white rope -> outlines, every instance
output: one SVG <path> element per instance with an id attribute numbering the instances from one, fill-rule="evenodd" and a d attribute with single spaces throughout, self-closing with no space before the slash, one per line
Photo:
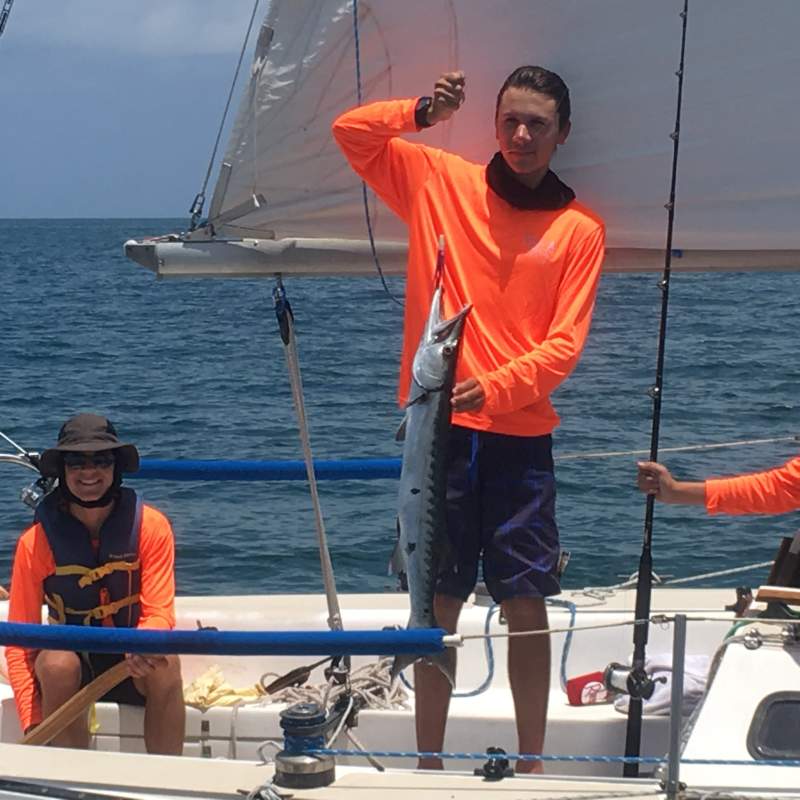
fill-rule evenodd
<path id="1" fill-rule="evenodd" d="M 456 634 L 447 638 L 454 642 L 479 639 L 527 637 L 549 635 L 557 633 L 568 633 L 583 630 L 592 630 L 640 625 L 649 623 L 658 624 L 663 624 L 671 622 L 673 618 L 662 615 L 656 615 L 648 619 L 630 620 L 616 622 L 558 628 L 551 628 L 528 631 L 521 631 L 501 633 L 467 634 L 462 635 Z"/>
<path id="2" fill-rule="evenodd" d="M 722 570 L 694 575 L 682 578 L 663 580 L 653 571 L 653 584 L 665 586 L 673 586 L 705 579 L 712 578 L 749 571 L 755 569 L 771 566 L 774 561 L 770 560 Z M 587 596 L 602 601 L 613 595 L 617 590 L 633 587 L 638 582 L 638 573 L 634 573 L 628 579 L 620 583 L 601 587 L 588 587 L 578 590 L 570 590 L 570 594 Z"/>
<path id="3" fill-rule="evenodd" d="M 798 800 L 800 794 L 790 794 L 783 790 L 776 789 L 775 793 L 763 795 L 757 794 L 720 791 L 703 792 L 701 791 L 687 791 L 681 796 L 686 800 Z"/>
<path id="4" fill-rule="evenodd" d="M 400 683 L 396 681 L 394 687 L 389 677 L 393 658 L 385 657 L 354 670 L 350 675 L 350 689 L 354 697 L 359 696 L 366 708 L 388 710 L 410 708 L 407 693 Z M 283 703 L 292 704 L 300 702 L 316 702 L 323 708 L 327 707 L 325 700 L 332 704 L 348 689 L 344 684 L 330 685 L 326 683 L 316 686 L 288 687 L 264 698 L 263 703 Z M 278 673 L 266 673 L 270 676 Z"/>
<path id="5" fill-rule="evenodd" d="M 584 630 L 593 630 L 649 624 L 658 625 L 665 627 L 675 622 L 675 615 L 657 614 L 647 619 L 627 620 L 614 622 L 557 628 L 549 628 L 529 631 L 525 631 L 473 634 L 455 634 L 444 637 L 446 646 L 459 646 L 468 640 L 542 636 L 560 633 L 568 633 Z M 785 619 L 754 617 L 737 617 L 729 619 L 724 617 L 685 615 L 687 622 L 712 622 L 716 623 L 733 621 L 737 623 L 761 623 L 771 625 L 786 625 L 792 623 L 793 619 Z"/>
<path id="6" fill-rule="evenodd" d="M 624 798 L 631 798 L 634 800 L 645 797 L 667 797 L 661 788 L 650 789 L 636 788 L 630 789 L 623 789 L 607 792 L 601 792 L 570 794 L 563 794 L 547 796 L 542 796 L 536 795 L 536 800 L 624 800 Z M 516 778 L 527 777 L 522 775 L 515 775 Z M 781 795 L 779 800 L 783 800 L 783 795 Z M 775 796 L 771 800 L 776 800 Z"/>
<path id="7" fill-rule="evenodd" d="M 663 448 L 659 448 L 659 454 L 664 453 L 699 451 L 745 446 L 794 441 L 800 441 L 800 436 L 795 435 L 782 437 L 760 439 L 742 440 L 720 443 L 712 443 Z M 650 450 L 637 450 L 594 452 L 580 452 L 554 456 L 554 460 L 559 461 L 595 458 L 602 458 L 622 456 L 650 456 Z"/>
<path id="8" fill-rule="evenodd" d="M 345 735 L 355 747 L 359 750 L 365 751 L 366 749 L 353 732 L 352 728 L 348 727 L 344 730 Z M 379 772 L 385 772 L 385 766 L 377 759 L 370 755 L 365 753 L 365 757 L 370 764 Z"/>
<path id="9" fill-rule="evenodd" d="M 664 582 L 665 585 L 675 585 L 703 579 L 707 578 L 711 578 L 748 571 L 752 569 L 767 567 L 773 565 L 773 560 L 755 563 L 741 567 L 727 569 L 676 579 L 672 579 Z"/>

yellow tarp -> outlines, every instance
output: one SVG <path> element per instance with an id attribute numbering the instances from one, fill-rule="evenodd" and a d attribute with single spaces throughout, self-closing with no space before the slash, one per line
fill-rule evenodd
<path id="1" fill-rule="evenodd" d="M 258 684 L 248 688 L 236 689 L 226 681 L 219 666 L 213 665 L 191 683 L 184 687 L 184 698 L 185 704 L 202 710 L 215 706 L 231 706 L 236 704 L 256 702 L 262 698 L 266 693 L 262 687 Z"/>

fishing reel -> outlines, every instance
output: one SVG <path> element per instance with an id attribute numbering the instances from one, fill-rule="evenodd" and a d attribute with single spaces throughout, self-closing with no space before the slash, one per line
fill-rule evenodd
<path id="1" fill-rule="evenodd" d="M 41 477 L 36 480 L 21 490 L 20 494 L 20 498 L 24 504 L 35 510 L 41 501 L 56 488 L 58 482 L 57 478 Z"/>
<path id="2" fill-rule="evenodd" d="M 652 697 L 657 683 L 666 683 L 666 677 L 653 678 L 642 669 L 636 669 L 628 665 L 612 662 L 606 668 L 603 674 L 603 683 L 608 692 L 614 694 L 627 694 L 632 698 L 645 700 Z"/>
<path id="3" fill-rule="evenodd" d="M 22 489 L 20 493 L 20 500 L 34 510 L 38 505 L 57 485 L 57 478 L 45 477 L 41 475 L 39 453 L 26 450 L 16 443 L 0 430 L 0 437 L 12 445 L 18 452 L 14 454 L 0 453 L 0 462 L 17 464 L 38 473 L 39 477 L 32 483 Z"/>

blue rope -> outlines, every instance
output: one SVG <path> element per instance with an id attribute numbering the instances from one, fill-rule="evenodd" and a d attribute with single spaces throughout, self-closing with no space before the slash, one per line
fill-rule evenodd
<path id="1" fill-rule="evenodd" d="M 490 686 L 493 679 L 495 666 L 492 641 L 489 635 L 491 618 L 498 608 L 497 604 L 493 604 L 488 610 L 484 626 L 484 633 L 487 635 L 484 641 L 487 666 L 487 676 L 477 688 L 466 692 L 456 692 L 451 695 L 454 698 L 461 698 L 477 696 L 482 693 Z M 402 670 L 399 675 L 401 681 L 408 690 L 413 692 L 414 688 L 405 676 Z"/>
<path id="2" fill-rule="evenodd" d="M 483 682 L 475 689 L 467 692 L 453 693 L 452 698 L 474 697 L 482 693 L 490 686 L 494 676 L 495 662 L 491 637 L 489 636 L 491 619 L 499 608 L 497 604 L 493 604 L 488 610 L 484 625 L 485 643 L 485 650 L 487 665 L 487 675 Z M 574 632 L 570 629 L 566 635 L 560 663 L 560 682 L 562 690 L 566 692 L 567 677 L 566 672 L 566 667 Z M 546 598 L 546 604 L 567 608 L 570 612 L 570 620 L 569 627 L 573 628 L 576 620 L 577 606 L 571 601 Z M 414 691 L 413 687 L 405 676 L 404 672 L 400 672 L 400 680 L 409 691 Z"/>
<path id="3" fill-rule="evenodd" d="M 361 655 L 381 656 L 387 653 L 401 653 L 424 655 L 444 651 L 444 629 L 379 630 L 370 631 L 277 631 L 155 630 L 65 625 L 49 625 L 1 622 L 0 627 L 0 644 L 40 649 L 63 649 L 104 653 L 121 653 L 251 655 Z"/>
<path id="4" fill-rule="evenodd" d="M 565 600 L 559 600 L 551 598 L 546 598 L 546 604 L 568 608 L 570 612 L 569 630 L 566 635 L 560 663 L 560 681 L 562 690 L 566 693 L 567 680 L 566 667 L 569 653 L 571 648 L 573 633 L 571 629 L 575 626 L 577 611 L 577 606 L 573 602 Z"/>
<path id="5" fill-rule="evenodd" d="M 154 479 L 188 481 L 291 481 L 308 480 L 304 462 L 300 460 L 228 460 L 218 459 L 198 460 L 142 459 L 139 471 L 129 476 L 134 479 Z M 400 458 L 365 458 L 364 459 L 314 460 L 315 472 L 317 480 L 362 480 L 399 478 L 401 467 Z"/>
<path id="6" fill-rule="evenodd" d="M 435 758 L 461 760 L 485 760 L 498 757 L 496 753 L 463 753 L 412 751 L 374 751 L 321 748 L 305 751 L 312 755 L 392 757 L 397 758 Z M 521 754 L 507 753 L 502 756 L 510 760 L 536 761 L 595 763 L 665 764 L 668 756 L 653 757 L 611 756 L 600 755 L 542 754 Z M 800 766 L 800 759 L 770 759 L 758 760 L 681 758 L 681 765 L 769 766 L 796 767 Z"/>
<path id="7" fill-rule="evenodd" d="M 362 756 L 404 758 L 435 758 L 461 760 L 485 760 L 498 757 L 495 753 L 465 753 L 414 751 L 370 751 L 321 748 L 319 749 L 306 751 L 309 755 Z M 556 761 L 602 763 L 627 763 L 660 764 L 666 762 L 666 757 L 638 757 L 587 755 L 563 755 L 521 754 L 505 753 L 502 757 L 511 760 L 536 761 Z"/>
<path id="8" fill-rule="evenodd" d="M 485 643 L 485 652 L 487 664 L 487 675 L 484 681 L 474 690 L 467 692 L 457 693 L 452 696 L 456 697 L 469 697 L 476 696 L 482 693 L 491 685 L 494 674 L 495 665 L 492 641 L 489 636 L 491 619 L 498 609 L 498 604 L 493 604 L 489 609 L 487 613 L 484 625 Z"/>
<path id="9" fill-rule="evenodd" d="M 385 292 L 393 302 L 402 307 L 403 303 L 393 295 L 386 282 L 379 260 L 376 248 L 369 209 L 368 191 L 366 183 L 362 179 L 362 197 L 369 240 L 373 259 Z M 361 70 L 360 41 L 358 15 L 358 0 L 353 0 L 353 23 L 357 96 L 358 106 L 362 105 L 362 89 Z"/>

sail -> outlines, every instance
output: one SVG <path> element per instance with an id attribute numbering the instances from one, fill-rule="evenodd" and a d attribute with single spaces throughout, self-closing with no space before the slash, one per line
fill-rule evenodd
<path id="1" fill-rule="evenodd" d="M 209 216 L 217 235 L 276 240 L 270 257 L 284 261 L 355 257 L 369 259 L 367 218 L 361 184 L 336 147 L 329 130 L 336 115 L 360 102 L 429 94 L 440 72 L 460 68 L 467 76 L 467 101 L 451 121 L 413 135 L 414 140 L 455 151 L 471 160 L 486 164 L 496 149 L 493 120 L 497 89 L 510 71 L 521 64 L 541 64 L 559 73 L 571 88 L 573 131 L 558 153 L 552 167 L 606 223 L 611 268 L 662 263 L 666 236 L 666 212 L 672 163 L 683 0 L 357 0 L 272 0 L 258 38 L 251 70 L 223 161 Z M 800 206 L 800 160 L 796 156 L 800 114 L 798 98 L 800 4 L 794 0 L 703 0 L 690 3 L 673 247 L 689 268 L 797 267 L 800 263 L 797 213 Z M 406 228 L 372 193 L 368 193 L 369 219 L 380 252 L 400 266 Z"/>

